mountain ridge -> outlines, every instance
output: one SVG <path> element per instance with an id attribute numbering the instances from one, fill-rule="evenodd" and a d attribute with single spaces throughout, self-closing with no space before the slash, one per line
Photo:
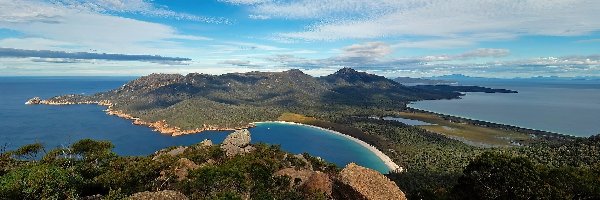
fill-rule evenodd
<path id="1" fill-rule="evenodd" d="M 357 71 L 350 68 L 343 68 L 329 76 L 314 77 L 296 69 L 279 72 L 261 72 L 231 73 L 220 75 L 214 75 L 191 73 L 186 75 L 174 74 L 152 74 L 133 80 L 118 88 L 88 96 L 80 95 L 65 95 L 55 97 L 39 102 L 43 104 L 101 104 L 109 107 L 107 112 L 133 120 L 136 124 L 149 125 L 161 132 L 174 135 L 185 134 L 207 130 L 228 130 L 248 127 L 252 122 L 276 120 L 282 113 L 298 113 L 310 116 L 329 115 L 360 115 L 381 110 L 404 110 L 407 103 L 418 100 L 459 98 L 460 93 L 453 91 L 445 91 L 405 86 L 385 77 Z"/>

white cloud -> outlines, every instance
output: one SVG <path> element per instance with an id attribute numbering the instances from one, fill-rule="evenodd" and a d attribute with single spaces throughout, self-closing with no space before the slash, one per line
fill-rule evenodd
<path id="1" fill-rule="evenodd" d="M 264 3 L 273 1 L 271 0 L 219 0 L 219 1 L 233 4 L 238 5 L 251 5 Z"/>
<path id="2" fill-rule="evenodd" d="M 365 43 L 359 44 L 354 44 L 347 47 L 343 48 L 343 52 L 342 56 L 345 57 L 364 57 L 379 58 L 384 57 L 388 55 L 392 52 L 392 48 L 387 43 L 381 42 L 369 42 Z"/>
<path id="3" fill-rule="evenodd" d="M 280 63 L 285 66 L 301 68 L 318 68 L 336 66 L 342 66 L 366 69 L 383 69 L 388 70 L 397 68 L 414 67 L 419 67 L 429 65 L 433 63 L 441 64 L 445 61 L 463 61 L 482 58 L 495 58 L 507 56 L 511 53 L 508 49 L 481 48 L 454 55 L 435 55 L 416 57 L 389 57 L 393 53 L 391 47 L 387 43 L 381 42 L 367 42 L 365 43 L 355 44 L 342 48 L 342 50 L 338 55 L 327 58 L 319 59 L 309 59 L 287 54 L 282 54 L 269 57 L 265 59 L 272 62 Z"/>
<path id="4" fill-rule="evenodd" d="M 145 0 L 53 0 L 52 3 L 61 7 L 66 7 L 77 10 L 101 13 L 132 13 L 145 15 L 159 17 L 206 22 L 215 23 L 228 23 L 227 20 L 215 18 L 200 16 L 177 12 L 169 10 L 164 7 L 156 7 L 151 1 Z"/>
<path id="5" fill-rule="evenodd" d="M 147 54 L 165 53 L 171 55 L 182 51 L 178 43 L 169 40 L 177 39 L 188 40 L 209 40 L 210 38 L 198 36 L 180 34 L 170 26 L 100 13 L 86 9 L 67 7 L 45 2 L 29 0 L 0 0 L 0 28 L 10 29 L 23 34 L 20 38 L 8 38 L 0 41 L 1 47 L 8 47 L 41 50 L 47 49 L 54 50 L 75 50 L 84 51 L 95 50 L 110 53 Z M 24 46 L 13 46 L 18 43 Z"/>
<path id="6" fill-rule="evenodd" d="M 525 35 L 539 35 L 562 36 L 584 35 L 595 31 L 600 30 L 600 11 L 600 1 L 594 0 L 525 0 L 521 1 L 509 0 L 415 0 L 393 1 L 376 0 L 372 1 L 352 0 L 343 1 L 327 0 L 300 0 L 298 1 L 277 1 L 255 5 L 252 9 L 254 15 L 259 15 L 277 18 L 308 19 L 317 19 L 321 21 L 305 31 L 281 33 L 277 35 L 286 38 L 309 40 L 368 39 L 388 37 L 411 36 L 427 36 L 444 38 L 469 37 L 484 34 L 500 34 L 510 37 Z M 412 44 L 421 46 L 423 44 Z"/>

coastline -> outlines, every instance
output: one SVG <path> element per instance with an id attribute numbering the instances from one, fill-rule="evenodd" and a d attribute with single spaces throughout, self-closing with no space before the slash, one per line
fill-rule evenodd
<path id="1" fill-rule="evenodd" d="M 243 126 L 232 128 L 225 128 L 205 125 L 204 123 L 202 128 L 198 128 L 190 130 L 183 130 L 178 127 L 170 125 L 164 120 L 153 122 L 148 122 L 124 112 L 120 110 L 115 110 L 113 107 L 114 104 L 108 100 L 94 101 L 58 101 L 35 99 L 35 98 L 25 103 L 26 105 L 75 105 L 84 104 L 104 106 L 108 108 L 102 110 L 108 115 L 113 115 L 124 119 L 131 120 L 133 125 L 141 125 L 149 127 L 153 130 L 162 134 L 167 134 L 172 136 L 176 136 L 199 133 L 201 132 L 210 130 L 215 131 L 226 131 L 249 128 L 255 127 L 255 124 L 262 123 L 280 123 L 297 125 L 310 127 L 319 129 L 329 133 L 344 137 L 362 146 L 370 151 L 378 157 L 388 168 L 390 172 L 402 172 L 405 170 L 394 162 L 393 162 L 391 158 L 375 147 L 363 141 L 351 136 L 343 134 L 339 132 L 316 126 L 306 124 L 284 121 L 271 121 L 253 122 Z"/>
<path id="2" fill-rule="evenodd" d="M 391 158 L 386 155 L 381 151 L 375 147 L 363 141 L 351 136 L 343 134 L 339 132 L 331 130 L 316 126 L 305 124 L 293 122 L 283 121 L 265 121 L 261 122 L 254 122 L 250 124 L 269 123 L 273 123 L 290 124 L 302 126 L 305 126 L 322 130 L 329 133 L 344 137 L 345 138 L 351 140 L 367 149 L 377 156 L 380 160 L 382 160 L 387 167 L 388 167 L 390 172 L 403 172 L 404 170 L 403 168 L 399 166 L 394 162 L 393 162 Z"/>
<path id="3" fill-rule="evenodd" d="M 154 131 L 172 136 L 178 136 L 199 133 L 203 131 L 231 131 L 239 129 L 250 128 L 254 127 L 253 123 L 246 124 L 248 125 L 232 128 L 226 128 L 214 126 L 203 124 L 203 127 L 189 130 L 184 130 L 179 127 L 173 126 L 168 124 L 166 120 L 162 120 L 154 122 L 148 122 L 124 112 L 120 110 L 115 110 L 113 107 L 114 104 L 108 100 L 92 101 L 62 101 L 42 100 L 36 97 L 31 99 L 24 104 L 29 105 L 54 105 L 58 106 L 69 105 L 97 105 L 107 107 L 103 111 L 108 115 L 113 115 L 127 120 L 131 120 L 133 125 L 137 125 L 146 126 L 150 128 Z"/>

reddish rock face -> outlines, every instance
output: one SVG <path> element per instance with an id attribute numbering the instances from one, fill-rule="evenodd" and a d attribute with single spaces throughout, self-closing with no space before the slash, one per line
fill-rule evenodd
<path id="1" fill-rule="evenodd" d="M 350 162 L 340 173 L 339 178 L 339 182 L 344 185 L 342 188 L 350 189 L 360 196 L 351 198 L 374 200 L 406 200 L 405 194 L 399 189 L 397 185 L 382 174 L 374 170 L 362 167 Z"/>

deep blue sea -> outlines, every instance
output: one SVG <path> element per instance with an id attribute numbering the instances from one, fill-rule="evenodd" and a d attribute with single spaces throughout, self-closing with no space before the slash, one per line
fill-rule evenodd
<path id="1" fill-rule="evenodd" d="M 179 145 L 189 145 L 197 143 L 205 139 L 210 139 L 214 142 L 218 143 L 222 142 L 229 132 L 225 131 L 208 131 L 197 134 L 174 137 L 160 134 L 146 127 L 133 125 L 131 121 L 107 115 L 103 111 L 104 107 L 93 105 L 73 105 L 59 106 L 37 105 L 24 105 L 25 101 L 32 97 L 37 96 L 44 98 L 66 94 L 90 94 L 105 91 L 119 87 L 136 77 L 0 77 L 0 147 L 9 150 L 13 150 L 23 145 L 37 142 L 41 142 L 48 148 L 67 146 L 76 141 L 87 138 L 102 140 L 110 140 L 115 146 L 114 151 L 121 155 L 148 155 L 162 148 Z M 250 129 L 253 143 L 264 143 L 281 145 L 282 149 L 294 153 L 300 153 L 307 152 L 314 156 L 318 156 L 341 167 L 351 162 L 386 173 L 388 169 L 382 161 L 367 149 L 352 141 L 316 128 L 294 125 L 275 123 L 262 123 Z"/>
<path id="2" fill-rule="evenodd" d="M 571 135 L 585 137 L 600 134 L 600 83 L 576 84 L 566 83 L 553 83 L 509 82 L 486 82 L 472 83 L 468 85 L 481 85 L 496 88 L 502 88 L 516 90 L 518 94 L 504 94 L 468 93 L 462 99 L 422 101 L 411 104 L 410 107 L 445 114 L 498 123 Z"/>

